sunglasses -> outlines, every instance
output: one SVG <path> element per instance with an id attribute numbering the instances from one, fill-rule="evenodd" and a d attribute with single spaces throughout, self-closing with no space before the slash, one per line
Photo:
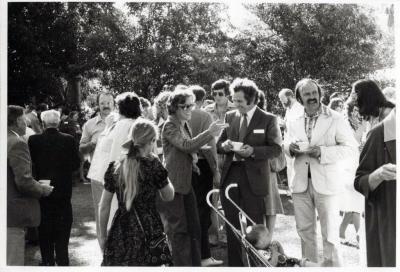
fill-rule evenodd
<path id="1" fill-rule="evenodd" d="M 185 104 L 181 105 L 178 105 L 179 108 L 183 110 L 187 110 L 191 109 L 189 110 L 193 109 L 194 105 L 195 104 Z"/>
<path id="2" fill-rule="evenodd" d="M 224 92 L 213 92 L 213 96 L 218 96 L 222 97 L 225 96 Z"/>

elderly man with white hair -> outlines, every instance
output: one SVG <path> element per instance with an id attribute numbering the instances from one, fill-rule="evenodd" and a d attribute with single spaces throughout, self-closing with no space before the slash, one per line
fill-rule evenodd
<path id="1" fill-rule="evenodd" d="M 49 110 L 41 113 L 41 117 L 44 127 L 44 131 L 42 134 L 32 135 L 28 141 L 32 162 L 32 169 L 34 178 L 43 182 L 49 182 L 54 188 L 53 192 L 47 197 L 40 198 L 41 220 L 39 227 L 39 241 L 42 260 L 41 265 L 48 266 L 69 266 L 68 246 L 72 223 L 72 208 L 71 204 L 72 186 L 72 173 L 79 168 L 80 162 L 78 146 L 74 138 L 70 135 L 58 132 L 58 128 L 60 121 L 60 113 L 55 110 Z"/>
<path id="2" fill-rule="evenodd" d="M 395 104 L 396 102 L 396 89 L 393 87 L 389 87 L 391 86 L 384 88 L 382 91 L 387 100 L 388 100 L 393 103 Z"/>

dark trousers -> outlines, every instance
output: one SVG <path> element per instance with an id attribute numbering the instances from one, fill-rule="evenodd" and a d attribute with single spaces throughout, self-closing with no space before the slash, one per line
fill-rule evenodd
<path id="1" fill-rule="evenodd" d="M 209 166 L 208 162 L 204 159 L 199 159 L 197 165 L 200 170 L 200 175 L 196 179 L 192 180 L 192 184 L 196 197 L 201 229 L 201 259 L 206 259 L 211 257 L 210 247 L 209 243 L 208 230 L 211 225 L 211 220 L 210 213 L 211 209 L 206 201 L 206 195 L 212 188 L 213 174 Z"/>
<path id="2" fill-rule="evenodd" d="M 263 224 L 265 211 L 264 197 L 256 196 L 252 193 L 245 169 L 244 162 L 232 162 L 226 178 L 221 187 L 221 199 L 222 205 L 226 218 L 233 224 L 236 229 L 240 231 L 240 226 L 237 208 L 233 206 L 229 200 L 225 196 L 225 190 L 228 185 L 234 183 L 238 183 L 238 188 L 232 188 L 229 192 L 231 199 L 243 209 L 252 220 L 259 224 Z M 227 230 L 228 263 L 229 266 L 239 267 L 244 266 L 243 260 L 241 243 L 228 225 Z"/>
<path id="3" fill-rule="evenodd" d="M 200 223 L 198 214 L 196 197 L 192 188 L 188 194 L 175 193 L 174 199 L 169 202 L 159 202 L 158 204 L 161 217 L 164 224 L 164 228 L 171 246 L 172 251 L 173 265 L 176 266 L 201 266 L 201 261 L 200 244 L 201 236 Z M 193 174 L 192 178 L 196 178 L 197 174 Z"/>
<path id="4" fill-rule="evenodd" d="M 53 266 L 56 264 L 59 266 L 69 266 L 68 247 L 72 223 L 72 207 L 70 203 L 59 204 L 55 205 L 41 201 L 41 222 L 39 228 L 39 242 L 42 259 L 42 265 L 49 266 Z"/>

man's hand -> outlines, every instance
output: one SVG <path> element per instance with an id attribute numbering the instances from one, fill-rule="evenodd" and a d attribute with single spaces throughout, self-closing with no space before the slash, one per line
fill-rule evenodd
<path id="1" fill-rule="evenodd" d="M 250 157 L 253 153 L 254 152 L 254 148 L 246 144 L 247 145 L 243 145 L 241 149 L 237 151 L 235 151 L 236 153 L 242 157 L 246 158 Z"/>
<path id="2" fill-rule="evenodd" d="M 43 196 L 49 196 L 52 192 L 54 188 L 55 187 L 45 184 L 41 184 L 42 192 Z"/>
<path id="3" fill-rule="evenodd" d="M 289 146 L 289 150 L 291 155 L 295 157 L 302 154 L 302 153 L 299 148 L 299 147 L 296 143 L 292 142 Z"/>
<path id="4" fill-rule="evenodd" d="M 310 151 L 306 152 L 310 155 L 309 156 L 314 158 L 319 159 L 321 155 L 321 150 L 319 146 L 314 146 L 310 148 Z"/>
<path id="5" fill-rule="evenodd" d="M 222 149 L 226 152 L 228 152 L 232 151 L 233 147 L 233 146 L 230 140 L 228 138 L 226 141 L 221 144 Z"/>

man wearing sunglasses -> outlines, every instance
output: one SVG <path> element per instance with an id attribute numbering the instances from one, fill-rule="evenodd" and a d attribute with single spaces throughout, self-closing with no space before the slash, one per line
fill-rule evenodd
<path id="1" fill-rule="evenodd" d="M 220 120 L 224 120 L 225 118 L 226 112 L 235 109 L 235 105 L 229 101 L 229 97 L 230 93 L 229 88 L 230 82 L 222 79 L 219 79 L 212 84 L 211 89 L 212 94 L 214 98 L 215 103 L 208 105 L 204 110 L 211 114 L 213 121 Z"/>

